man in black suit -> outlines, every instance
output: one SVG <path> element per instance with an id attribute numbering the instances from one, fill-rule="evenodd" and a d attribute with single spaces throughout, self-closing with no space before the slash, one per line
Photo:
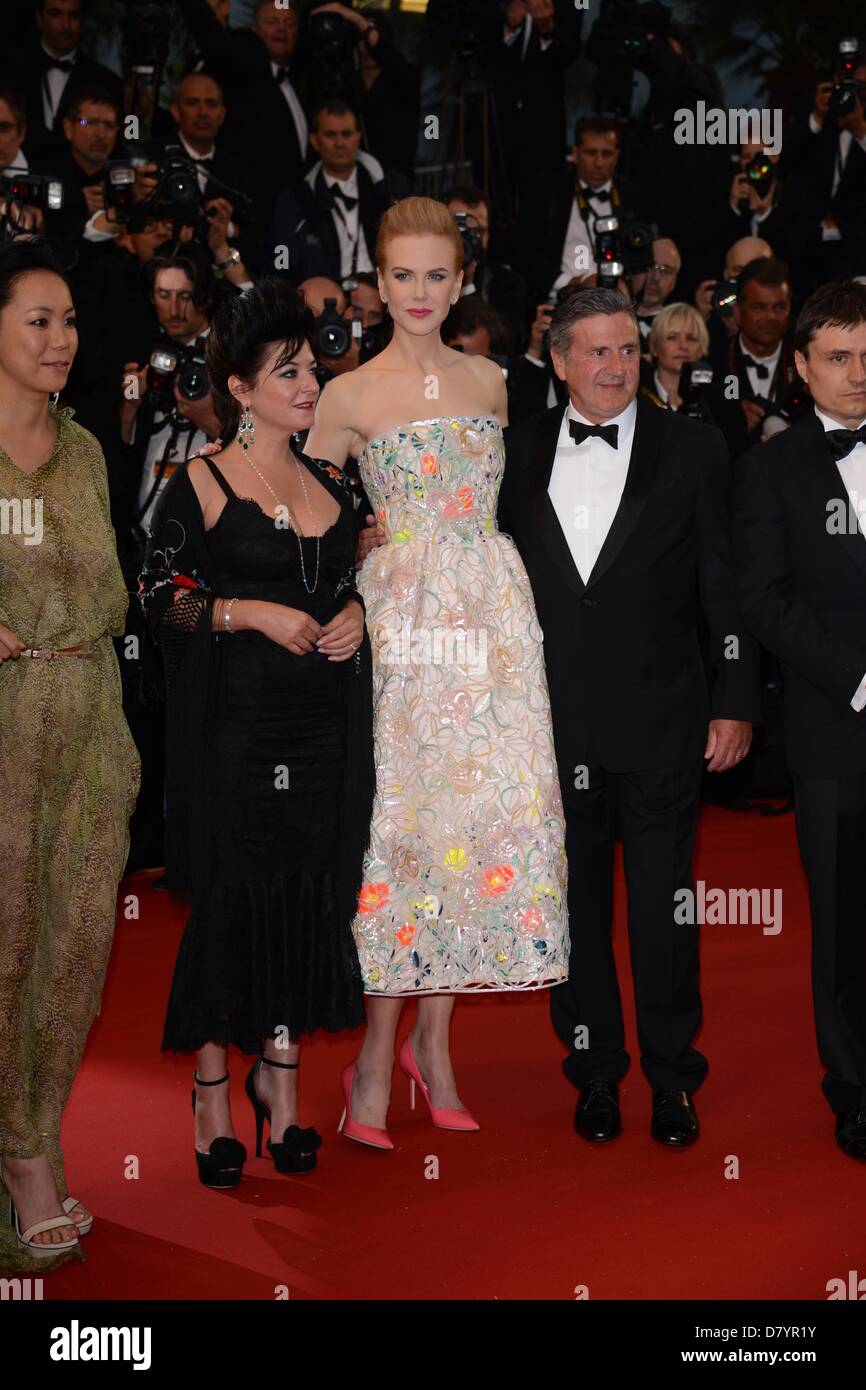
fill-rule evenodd
<path id="1" fill-rule="evenodd" d="M 785 136 L 782 164 L 786 177 L 785 213 L 789 223 L 788 238 L 797 284 L 809 290 L 829 279 L 860 273 L 859 259 L 866 234 L 866 62 L 862 62 L 851 76 L 860 84 L 851 113 L 839 118 L 828 109 L 833 83 L 825 81 L 818 86 L 809 118 L 799 120 Z"/>
<path id="2" fill-rule="evenodd" d="M 781 406 L 796 378 L 793 348 L 790 335 L 792 297 L 790 272 L 784 262 L 761 256 L 747 264 L 740 273 L 737 283 L 737 298 L 733 314 L 739 332 L 725 339 L 715 334 L 710 356 L 715 376 L 709 395 L 709 403 L 715 419 L 725 435 L 731 455 L 734 459 L 761 440 L 764 417 L 774 408 Z"/>
<path id="3" fill-rule="evenodd" d="M 684 925 L 674 906 L 693 885 L 691 867 L 703 759 L 716 773 L 732 767 L 747 753 L 759 697 L 755 644 L 742 630 L 730 557 L 728 460 L 723 439 L 714 428 L 638 399 L 640 351 L 636 317 L 625 296 L 608 288 L 575 293 L 557 308 L 551 323 L 551 353 L 557 374 L 568 386 L 570 401 L 509 428 L 498 524 L 514 538 L 527 569 L 544 638 L 554 737 L 565 812 L 571 952 L 569 981 L 550 992 L 553 1025 L 569 1052 L 563 1071 L 579 1091 L 574 1127 L 589 1142 L 606 1142 L 621 1132 L 617 1085 L 629 1066 L 611 937 L 613 853 L 617 820 L 624 845 L 630 942 L 642 1067 L 653 1090 L 652 1136 L 677 1147 L 694 1142 L 699 1126 L 691 1096 L 707 1074 L 707 1060 L 692 1044 L 701 1021 L 697 926 Z M 714 680 L 708 691 L 698 636 L 699 608 L 707 621 Z"/>
<path id="4" fill-rule="evenodd" d="M 518 350 L 526 346 L 528 325 L 527 317 L 526 285 L 522 276 L 507 263 L 490 258 L 492 207 L 489 199 L 482 189 L 473 185 L 454 185 L 443 194 L 441 200 L 453 215 L 465 214 L 467 231 L 474 232 L 475 243 L 470 257 L 464 261 L 461 298 L 477 297 L 489 305 L 505 323 L 509 331 L 512 349 Z"/>
<path id="5" fill-rule="evenodd" d="M 30 164 L 35 172 L 53 175 L 62 181 L 64 188 L 64 204 L 61 210 L 47 212 L 45 216 L 45 234 L 70 244 L 83 235 L 86 225 L 105 207 L 104 184 L 107 161 L 116 154 L 123 114 L 111 93 L 99 88 L 77 87 L 66 107 L 67 112 L 62 121 L 65 146 L 58 151 L 51 151 L 33 159 Z"/>
<path id="6" fill-rule="evenodd" d="M 342 283 L 362 272 L 372 272 L 376 237 L 381 217 L 395 199 L 407 195 L 410 189 L 403 175 L 383 169 L 376 159 L 360 149 L 362 131 L 355 111 L 345 102 L 336 98 L 323 101 L 311 116 L 310 143 L 321 158 L 304 179 L 284 190 L 277 199 L 263 254 L 277 272 L 285 270 L 296 285 L 313 276 L 323 276 Z"/>
<path id="7" fill-rule="evenodd" d="M 80 50 L 82 15 L 81 0 L 35 0 L 36 21 L 40 30 L 40 40 L 10 53 L 2 63 L 2 76 L 16 85 L 25 104 L 27 118 L 26 155 L 31 159 L 62 150 L 64 145 L 62 122 L 78 89 L 97 87 L 106 90 L 123 110 L 123 87 L 119 76 Z"/>
<path id="8" fill-rule="evenodd" d="M 630 218 L 649 219 L 646 200 L 639 198 L 634 188 L 615 174 L 621 153 L 619 132 L 615 118 L 589 115 L 578 120 L 571 154 L 573 162 L 552 172 L 545 172 L 530 183 L 521 209 L 520 230 L 524 271 L 535 303 L 545 300 L 577 274 L 587 278 L 595 273 L 596 224 L 599 219 L 615 216 L 621 225 Z"/>
<path id="9" fill-rule="evenodd" d="M 278 192 L 303 173 L 307 156 L 308 125 L 306 111 L 310 98 L 307 81 L 298 70 L 299 17 L 297 3 L 276 7 L 275 0 L 255 0 L 252 26 L 248 28 L 225 28 L 205 0 L 178 0 L 179 7 L 209 70 L 216 77 L 224 93 L 228 113 L 224 128 L 224 141 L 253 173 L 268 205 L 261 220 L 266 227 L 272 203 Z"/>
<path id="10" fill-rule="evenodd" d="M 736 464 L 735 533 L 741 604 L 745 620 L 762 644 L 782 660 L 787 754 L 793 777 L 800 852 L 809 882 L 812 925 L 812 984 L 818 1047 L 824 1068 L 823 1090 L 836 1116 L 836 1140 L 845 1153 L 866 1162 L 866 716 L 866 416 L 866 288 L 850 281 L 823 285 L 805 303 L 795 331 L 796 363 L 816 405 L 806 416 L 745 456 Z"/>

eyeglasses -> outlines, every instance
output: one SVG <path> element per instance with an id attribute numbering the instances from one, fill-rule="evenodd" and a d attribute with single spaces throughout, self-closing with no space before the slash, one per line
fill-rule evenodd
<path id="1" fill-rule="evenodd" d="M 660 276 L 665 275 L 674 275 L 678 274 L 678 268 L 664 264 L 654 263 L 648 269 L 648 274 L 654 273 Z"/>
<path id="2" fill-rule="evenodd" d="M 88 128 L 101 129 L 107 132 L 117 132 L 120 123 L 115 120 L 108 120 L 101 118 L 75 118 L 75 123 L 84 129 Z"/>

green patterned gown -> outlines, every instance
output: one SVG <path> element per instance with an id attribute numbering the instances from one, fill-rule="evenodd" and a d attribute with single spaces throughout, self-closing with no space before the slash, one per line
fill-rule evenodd
<path id="1" fill-rule="evenodd" d="M 61 1117 L 101 995 L 115 923 L 117 887 L 128 850 L 128 823 L 138 790 L 139 760 L 121 709 L 120 676 L 110 634 L 122 634 L 127 602 L 110 521 L 105 461 L 96 438 L 76 424 L 69 408 L 57 410 L 58 439 L 50 458 L 32 473 L 24 473 L 0 447 L 0 621 L 30 647 L 55 650 L 95 639 L 97 658 L 9 659 L 0 668 L 0 1153 L 26 1158 L 47 1151 L 63 1198 L 67 1196 L 59 1138 Z M 0 1183 L 0 1270 L 45 1270 L 65 1258 L 35 1260 L 18 1246 L 8 1220 L 8 1195 Z M 16 520 L 15 499 L 30 507 L 31 534 L 38 535 L 36 499 L 42 499 L 42 541 L 29 544 Z"/>

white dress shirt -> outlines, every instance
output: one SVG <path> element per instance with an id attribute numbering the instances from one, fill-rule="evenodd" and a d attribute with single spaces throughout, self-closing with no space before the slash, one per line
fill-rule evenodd
<path id="1" fill-rule="evenodd" d="M 525 57 L 533 26 L 533 21 L 531 15 L 527 14 L 523 22 L 522 28 L 512 29 L 505 28 L 504 35 L 504 42 L 507 47 L 512 47 L 520 38 L 521 42 L 521 63 Z M 540 50 L 545 52 L 553 41 L 553 36 L 545 37 L 539 34 Z"/>
<path id="2" fill-rule="evenodd" d="M 280 84 L 280 89 L 289 107 L 298 136 L 302 160 L 306 159 L 308 140 L 308 124 L 302 105 L 292 84 L 291 80 L 287 75 Z M 270 65 L 273 76 L 275 80 L 280 66 L 272 61 Z"/>
<path id="3" fill-rule="evenodd" d="M 58 68 L 52 68 L 45 74 L 41 85 L 44 123 L 49 130 L 53 128 L 54 119 L 68 81 L 71 74 Z M 60 57 L 50 51 L 43 41 L 41 46 L 45 54 L 55 61 L 74 62 L 77 55 L 76 49 Z"/>
<path id="4" fill-rule="evenodd" d="M 563 249 L 560 273 L 551 290 L 556 291 L 576 276 L 587 278 L 595 272 L 595 240 L 592 229 L 598 219 L 613 216 L 613 208 L 611 200 L 612 180 L 598 188 L 590 191 L 595 195 L 590 204 L 589 226 L 581 213 L 576 190 L 572 202 L 571 212 Z M 582 253 L 578 261 L 579 248 Z"/>
<path id="5" fill-rule="evenodd" d="M 341 257 L 340 279 L 353 273 L 372 271 L 374 267 L 367 247 L 363 229 L 360 223 L 360 206 L 357 201 L 354 208 L 348 209 L 338 197 L 332 216 L 339 240 Z M 347 179 L 339 180 L 325 175 L 325 182 L 329 189 L 339 189 L 357 200 L 359 196 L 357 164 Z M 355 261 L 355 247 L 358 257 Z"/>
<path id="6" fill-rule="evenodd" d="M 849 499 L 851 512 L 858 518 L 861 537 L 866 544 L 866 444 L 859 443 L 846 456 L 835 461 Z M 862 679 L 850 703 L 854 710 L 860 713 L 866 706 L 866 673 Z M 815 413 L 825 432 L 831 430 L 837 430 L 844 427 L 816 407 Z M 866 424 L 866 418 L 861 424 Z"/>
<path id="7" fill-rule="evenodd" d="M 766 366 L 768 375 L 762 378 L 753 367 L 747 366 L 746 371 L 753 393 L 762 398 L 768 397 L 781 354 L 782 348 L 781 342 L 773 354 L 768 357 L 760 357 L 748 351 L 744 344 L 740 335 L 738 339 L 740 348 L 743 353 L 752 358 L 755 364 Z"/>
<path id="8" fill-rule="evenodd" d="M 637 404 L 634 399 L 622 413 L 606 423 L 618 425 L 618 447 L 614 449 L 596 435 L 576 445 L 569 431 L 570 421 L 592 424 L 579 414 L 570 401 L 564 414 L 548 489 L 548 493 L 580 576 L 587 583 L 619 506 L 627 477 L 636 422 Z"/>

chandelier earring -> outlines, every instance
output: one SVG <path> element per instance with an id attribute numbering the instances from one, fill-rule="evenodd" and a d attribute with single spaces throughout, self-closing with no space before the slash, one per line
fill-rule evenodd
<path id="1" fill-rule="evenodd" d="M 254 425 L 251 411 L 249 406 L 245 405 L 241 412 L 238 428 L 238 441 L 243 449 L 247 450 L 250 445 L 254 443 Z"/>

